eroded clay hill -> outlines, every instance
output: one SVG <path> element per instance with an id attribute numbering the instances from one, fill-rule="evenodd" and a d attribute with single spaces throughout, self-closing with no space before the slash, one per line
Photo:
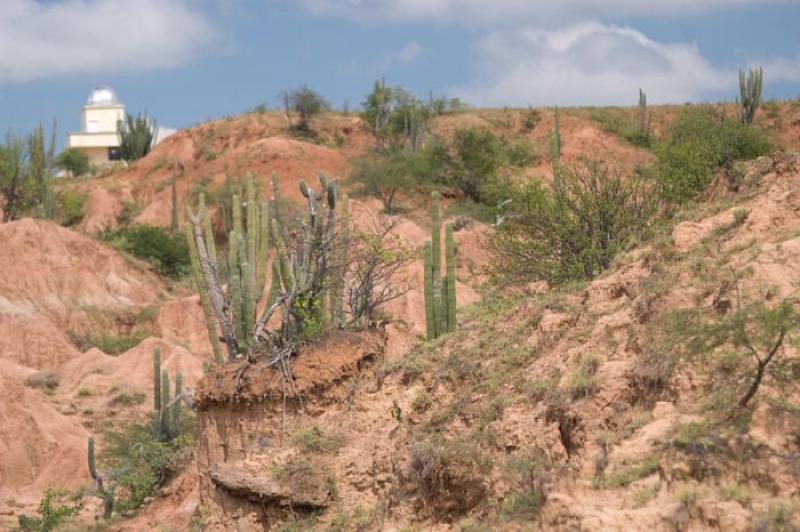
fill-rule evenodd
<path id="1" fill-rule="evenodd" d="M 152 349 L 159 346 L 165 366 L 171 373 L 182 372 L 188 385 L 194 385 L 202 375 L 202 361 L 209 343 L 203 325 L 186 317 L 201 313 L 195 300 L 171 289 L 143 264 L 123 256 L 95 240 L 46 221 L 25 219 L 0 225 L 0 343 L 0 468 L 0 528 L 16 523 L 18 513 L 33 513 L 45 489 L 59 487 L 77 489 L 90 484 L 86 462 L 86 438 L 129 419 L 145 420 L 152 400 Z M 89 345 L 119 338 L 141 339 L 116 357 Z M 195 355 L 178 343 L 190 347 L 194 337 Z"/>
<path id="2" fill-rule="evenodd" d="M 800 158 L 781 156 L 750 163 L 747 177 L 736 193 L 727 191 L 722 177 L 714 197 L 700 210 L 691 211 L 671 230 L 621 257 L 611 270 L 590 284 L 553 291 L 534 284 L 472 306 L 457 333 L 394 358 L 378 351 L 365 339 L 335 339 L 298 356 L 295 366 L 304 396 L 305 414 L 291 395 L 284 415 L 280 383 L 274 374 L 255 366 L 247 371 L 238 386 L 228 373 L 210 374 L 200 386 L 198 459 L 202 502 L 209 530 L 258 530 L 288 526 L 303 530 L 619 530 L 794 530 L 800 524 L 796 510 L 800 483 L 800 416 L 790 405 L 800 399 L 796 387 L 780 391 L 775 380 L 765 379 L 752 403 L 744 410 L 732 411 L 731 378 L 748 378 L 723 350 L 686 356 L 687 340 L 703 332 L 691 325 L 724 323 L 740 300 L 764 298 L 776 302 L 796 292 L 800 271 Z M 781 355 L 788 364 L 797 364 L 798 352 L 788 343 Z M 308 371 L 316 372 L 316 384 L 304 384 Z"/>

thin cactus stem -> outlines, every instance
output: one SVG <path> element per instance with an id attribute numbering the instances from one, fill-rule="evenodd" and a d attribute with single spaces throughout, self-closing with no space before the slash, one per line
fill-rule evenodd
<path id="1" fill-rule="evenodd" d="M 199 196 L 199 206 L 198 210 L 203 226 L 205 237 L 205 242 L 209 257 L 213 264 L 217 266 L 217 256 L 213 230 L 205 200 L 205 194 L 201 193 Z"/>
<path id="2" fill-rule="evenodd" d="M 233 220 L 233 231 L 238 235 L 243 234 L 242 215 L 242 203 L 241 198 L 239 194 L 234 194 L 232 197 L 232 204 L 231 204 Z"/>
<path id="3" fill-rule="evenodd" d="M 453 332 L 457 329 L 456 316 L 456 309 L 457 305 L 456 296 L 455 250 L 452 224 L 446 224 L 446 236 L 445 238 L 447 279 L 446 289 L 447 315 L 447 332 Z"/>
<path id="4" fill-rule="evenodd" d="M 170 403 L 170 384 L 168 371 L 164 369 L 161 374 L 162 390 L 161 396 L 162 396 L 161 408 L 159 414 L 159 429 L 160 427 L 159 435 L 162 440 L 169 439 Z"/>
<path id="5" fill-rule="evenodd" d="M 171 426 L 171 433 L 173 437 L 178 435 L 180 431 L 180 422 L 181 412 L 180 401 L 182 390 L 182 374 L 178 372 L 175 378 L 175 400 L 171 410 L 172 417 Z"/>
<path id="6" fill-rule="evenodd" d="M 432 264 L 432 246 L 430 241 L 426 241 L 424 245 L 424 296 L 426 324 L 426 335 L 430 341 L 436 337 L 435 318 L 434 314 Z"/>
<path id="7" fill-rule="evenodd" d="M 156 346 L 153 350 L 153 381 L 154 403 L 154 411 L 159 411 L 161 406 L 160 383 L 161 366 L 160 357 L 160 348 Z"/>
<path id="8" fill-rule="evenodd" d="M 245 335 L 244 326 L 242 288 L 242 280 L 240 271 L 239 256 L 239 235 L 234 229 L 229 236 L 229 254 L 228 258 L 229 276 L 229 290 L 230 306 L 232 307 L 233 315 L 234 333 L 237 340 L 241 341 Z"/>
<path id="9" fill-rule="evenodd" d="M 96 480 L 98 478 L 95 459 L 95 443 L 93 437 L 89 437 L 88 440 L 87 458 L 89 471 L 92 478 Z"/>
<path id="10" fill-rule="evenodd" d="M 177 235 L 178 229 L 178 209 L 177 186 L 177 175 L 174 175 L 171 181 L 171 231 L 172 235 Z"/>
<path id="11" fill-rule="evenodd" d="M 264 202 L 261 206 L 259 218 L 259 236 L 257 256 L 255 259 L 256 263 L 256 280 L 254 298 L 256 302 L 260 301 L 264 294 L 267 272 L 269 267 L 270 223 L 270 208 L 268 202 Z"/>

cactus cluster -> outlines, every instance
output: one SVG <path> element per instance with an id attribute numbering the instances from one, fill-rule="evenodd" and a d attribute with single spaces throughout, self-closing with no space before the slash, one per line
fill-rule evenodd
<path id="1" fill-rule="evenodd" d="M 761 98 L 763 81 L 763 70 L 760 66 L 758 69 L 750 69 L 747 74 L 742 70 L 739 71 L 739 75 L 740 93 L 737 101 L 740 107 L 740 119 L 743 124 L 750 124 L 754 121 L 755 114 L 761 102 Z"/>
<path id="2" fill-rule="evenodd" d="M 153 434 L 156 439 L 163 441 L 169 441 L 178 435 L 181 414 L 180 409 L 180 396 L 182 392 L 182 375 L 178 372 L 175 377 L 174 400 L 170 399 L 170 381 L 168 371 L 161 369 L 160 350 L 157 346 L 153 352 L 153 383 L 154 399 L 153 422 Z"/>
<path id="3" fill-rule="evenodd" d="M 424 294 L 427 338 L 432 339 L 456 330 L 455 248 L 452 223 L 445 226 L 445 263 L 446 273 L 442 278 L 441 263 L 441 224 L 439 208 L 439 192 L 433 192 L 431 198 L 432 239 L 424 243 Z"/>
<path id="4" fill-rule="evenodd" d="M 300 181 L 300 190 L 306 200 L 305 212 L 291 225 L 289 208 L 280 193 L 277 176 L 272 174 L 273 199 L 259 205 L 253 176 L 248 176 L 246 183 L 246 201 L 242 202 L 241 195 L 233 191 L 230 203 L 231 226 L 228 236 L 227 260 L 218 256 L 205 199 L 200 195 L 197 213 L 187 207 L 186 237 L 189 244 L 194 277 L 207 323 L 215 357 L 218 362 L 222 362 L 222 351 L 219 339 L 221 333 L 230 361 L 241 355 L 250 358 L 263 342 L 278 346 L 306 334 L 311 334 L 330 318 L 340 322 L 341 305 L 337 300 L 343 290 L 332 273 L 343 252 L 335 232 L 337 222 L 338 184 L 319 175 L 320 191 Z M 279 331 L 266 331 L 266 325 L 279 309 L 282 317 Z M 324 307 L 329 297 L 334 300 L 330 315 Z M 270 275 L 269 290 L 266 290 L 268 270 Z M 332 284 L 334 297 L 328 293 Z"/>

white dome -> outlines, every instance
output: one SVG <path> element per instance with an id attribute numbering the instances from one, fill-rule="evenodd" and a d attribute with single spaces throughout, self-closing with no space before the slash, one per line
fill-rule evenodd
<path id="1" fill-rule="evenodd" d="M 104 106 L 121 105 L 116 94 L 112 88 L 105 86 L 93 88 L 87 100 L 87 106 Z"/>

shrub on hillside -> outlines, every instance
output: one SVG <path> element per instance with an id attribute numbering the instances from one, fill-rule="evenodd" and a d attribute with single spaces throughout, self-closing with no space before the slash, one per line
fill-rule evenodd
<path id="1" fill-rule="evenodd" d="M 175 279 L 185 275 L 190 270 L 190 257 L 187 243 L 183 235 L 173 235 L 166 228 L 144 225 L 137 225 L 113 230 L 106 230 L 100 237 L 113 247 L 150 263 L 162 275 Z"/>
<path id="2" fill-rule="evenodd" d="M 359 185 L 359 193 L 376 197 L 382 201 L 386 213 L 396 213 L 396 204 L 397 194 L 401 192 L 410 192 L 422 184 L 430 181 L 432 166 L 428 152 L 421 151 L 394 150 L 386 154 L 372 153 L 355 160 L 350 180 Z"/>
<path id="3" fill-rule="evenodd" d="M 58 192 L 56 198 L 56 218 L 59 224 L 69 227 L 79 224 L 83 219 L 85 215 L 84 207 L 88 196 L 85 192 L 70 190 L 66 189 Z"/>
<path id="4" fill-rule="evenodd" d="M 89 172 L 90 166 L 89 157 L 84 153 L 74 148 L 67 148 L 59 154 L 55 161 L 57 167 L 69 173 L 71 177 L 75 177 L 80 176 Z"/>
<path id="5" fill-rule="evenodd" d="M 492 273 L 498 282 L 545 280 L 552 284 L 591 279 L 609 266 L 615 255 L 627 245 L 630 240 L 639 236 L 646 230 L 655 212 L 656 203 L 650 188 L 641 178 L 614 173 L 603 163 L 591 162 L 572 168 L 563 167 L 560 180 L 553 185 L 546 185 L 540 182 L 531 183 L 512 197 L 509 214 L 505 216 L 489 244 L 494 257 Z"/>
<path id="6" fill-rule="evenodd" d="M 690 107 L 680 113 L 670 128 L 668 136 L 656 145 L 655 150 L 657 158 L 655 173 L 666 199 L 676 202 L 682 202 L 695 198 L 704 191 L 716 172 L 731 165 L 736 161 L 752 159 L 769 153 L 771 148 L 765 132 L 755 126 L 742 124 L 738 121 L 728 118 L 711 108 L 705 107 Z"/>
<path id="7" fill-rule="evenodd" d="M 132 510 L 141 506 L 146 498 L 154 495 L 156 491 L 181 471 L 191 458 L 193 452 L 195 423 L 194 418 L 184 413 L 179 423 L 179 435 L 168 442 L 159 441 L 153 433 L 152 423 L 133 424 L 125 425 L 120 429 L 106 432 L 104 436 L 104 447 L 99 459 L 100 465 L 106 473 L 107 480 L 115 482 L 117 488 L 118 498 L 115 502 L 115 509 L 119 511 Z"/>

